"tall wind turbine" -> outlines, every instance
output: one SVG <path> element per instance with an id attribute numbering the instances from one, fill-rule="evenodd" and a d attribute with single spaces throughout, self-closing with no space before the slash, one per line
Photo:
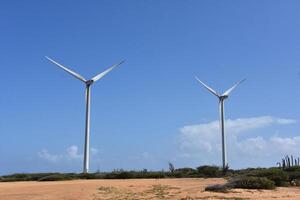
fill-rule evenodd
<path id="1" fill-rule="evenodd" d="M 222 162 L 223 170 L 224 170 L 228 167 L 226 151 L 225 132 L 225 123 L 224 104 L 224 100 L 228 98 L 230 93 L 240 84 L 244 81 L 247 79 L 245 79 L 241 80 L 226 91 L 221 95 L 201 81 L 198 77 L 195 77 L 197 81 L 199 81 L 205 88 L 219 99 L 219 103 L 220 119 L 221 130 L 222 138 Z"/>
<path id="2" fill-rule="evenodd" d="M 99 74 L 88 80 L 87 80 L 77 73 L 60 64 L 52 59 L 46 56 L 47 59 L 56 65 L 72 75 L 76 78 L 83 82 L 86 86 L 86 94 L 85 92 L 86 99 L 86 109 L 85 134 L 84 153 L 83 173 L 88 173 L 89 171 L 89 149 L 90 131 L 90 99 L 91 85 L 95 82 L 102 78 L 112 70 L 116 67 L 123 63 L 125 61 L 123 61 L 112 66 L 103 72 Z"/>

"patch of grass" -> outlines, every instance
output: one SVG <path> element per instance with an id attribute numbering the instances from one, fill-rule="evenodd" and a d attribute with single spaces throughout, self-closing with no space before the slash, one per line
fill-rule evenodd
<path id="1" fill-rule="evenodd" d="M 146 198 L 147 199 L 174 199 L 175 196 L 181 193 L 180 188 L 178 187 L 173 187 L 168 185 L 156 184 L 158 185 L 154 185 L 150 186 L 150 188 L 146 190 L 141 193 L 138 194 L 140 194 L 139 198 L 137 199 L 141 199 L 140 196 L 142 196 Z"/>
<path id="2" fill-rule="evenodd" d="M 118 189 L 114 187 L 108 187 L 102 186 L 98 188 L 98 190 L 104 193 L 108 193 L 107 194 L 116 192 Z"/>
<path id="3" fill-rule="evenodd" d="M 165 185 L 157 184 L 159 185 L 153 185 L 152 184 L 151 189 L 145 191 L 145 193 L 152 194 L 154 194 L 156 198 L 163 198 L 161 199 L 168 197 L 169 193 L 170 194 L 168 190 L 172 189 L 169 187 L 171 186 Z"/>

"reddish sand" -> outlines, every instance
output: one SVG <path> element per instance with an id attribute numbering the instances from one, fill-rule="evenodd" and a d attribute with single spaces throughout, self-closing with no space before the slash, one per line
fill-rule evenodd
<path id="1" fill-rule="evenodd" d="M 47 182 L 20 182 L 0 183 L 0 200 L 99 200 L 103 199 L 120 200 L 126 199 L 130 200 L 151 199 L 180 199 L 184 200 L 199 199 L 279 199 L 300 199 L 300 187 L 277 188 L 276 190 L 250 190 L 234 189 L 227 193 L 204 192 L 204 188 L 209 185 L 224 183 L 226 182 L 224 179 L 212 178 L 210 179 L 142 179 L 120 180 L 83 180 L 69 181 Z"/>

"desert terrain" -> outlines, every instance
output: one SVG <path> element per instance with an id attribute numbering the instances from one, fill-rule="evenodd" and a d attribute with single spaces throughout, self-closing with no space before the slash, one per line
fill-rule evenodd
<path id="1" fill-rule="evenodd" d="M 225 183 L 227 180 L 220 178 L 214 178 L 206 179 L 198 178 L 196 179 L 144 179 L 110 180 L 78 180 L 68 181 L 46 182 L 14 182 L 0 183 L 0 200 L 61 200 L 105 200 L 109 199 L 113 200 L 124 199 L 145 199 L 143 200 L 152 199 L 218 199 L 296 199 L 300 199 L 300 187 L 280 187 L 274 190 L 260 190 L 234 189 L 229 192 L 225 193 L 206 192 L 204 189 L 208 185 Z"/>

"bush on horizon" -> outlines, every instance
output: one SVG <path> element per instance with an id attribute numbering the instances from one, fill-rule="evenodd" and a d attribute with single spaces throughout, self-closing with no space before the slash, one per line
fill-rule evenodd
<path id="1" fill-rule="evenodd" d="M 68 174 L 54 174 L 52 175 L 46 176 L 39 179 L 38 181 L 63 181 L 68 180 L 72 180 L 76 177 L 74 177 Z"/>
<path id="2" fill-rule="evenodd" d="M 203 175 L 203 177 L 218 177 L 222 176 L 222 171 L 219 167 L 215 166 L 204 165 L 202 166 L 197 167 L 197 170 L 199 175 Z"/>
<path id="3" fill-rule="evenodd" d="M 5 175 L 0 178 L 1 183 L 2 182 L 6 182 L 21 181 L 36 181 L 43 177 L 55 174 L 59 174 L 57 173 L 25 173 L 14 173 L 16 174 Z"/>

